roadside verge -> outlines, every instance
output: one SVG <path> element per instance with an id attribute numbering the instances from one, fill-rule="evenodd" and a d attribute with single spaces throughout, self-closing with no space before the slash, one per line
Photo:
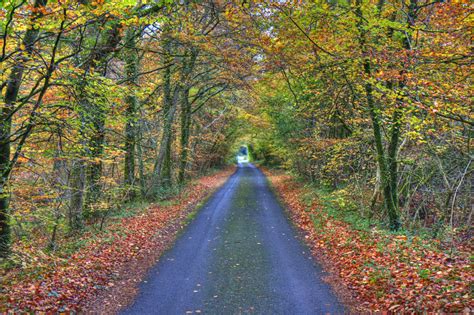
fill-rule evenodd
<path id="1" fill-rule="evenodd" d="M 472 266 L 470 259 L 469 248 L 459 248 L 455 254 L 446 252 L 430 240 L 398 234 L 376 229 L 366 230 L 356 230 L 347 223 L 336 219 L 327 213 L 319 201 L 316 194 L 293 177 L 280 171 L 263 169 L 272 187 L 288 210 L 291 220 L 303 235 L 304 240 L 310 248 L 313 255 L 330 275 L 328 281 L 337 293 L 342 293 L 342 300 L 355 312 L 426 312 L 469 313 L 474 307 L 469 288 L 473 283 Z"/>
<path id="2" fill-rule="evenodd" d="M 108 226 L 107 231 L 91 240 L 83 247 L 66 259 L 59 259 L 55 257 L 43 257 L 43 264 L 49 265 L 41 268 L 41 276 L 30 272 L 21 276 L 21 282 L 15 282 L 19 277 L 20 270 L 10 272 L 3 280 L 1 311 L 22 312 L 28 311 L 41 312 L 59 312 L 82 311 L 96 313 L 115 313 L 121 308 L 132 301 L 137 291 L 137 286 L 146 275 L 147 270 L 157 262 L 162 253 L 172 245 L 178 234 L 189 221 L 197 206 L 221 186 L 235 170 L 233 167 L 207 176 L 203 177 L 192 182 L 177 196 L 164 206 L 151 206 L 144 212 L 134 216 L 115 221 Z"/>

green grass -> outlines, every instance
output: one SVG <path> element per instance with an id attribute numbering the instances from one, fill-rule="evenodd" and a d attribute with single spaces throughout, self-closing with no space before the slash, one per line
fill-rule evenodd
<path id="1" fill-rule="evenodd" d="M 125 204 L 114 211 L 110 214 L 110 218 L 120 219 L 125 218 L 129 218 L 145 212 L 151 204 L 149 201 L 143 200 L 136 200 L 138 201 L 133 201 Z"/>
<path id="2" fill-rule="evenodd" d="M 337 194 L 337 191 L 332 191 L 327 188 L 320 188 L 312 186 L 309 186 L 310 190 L 304 197 L 305 202 L 309 203 L 309 200 L 313 200 L 315 196 L 318 196 L 319 202 L 321 203 L 323 211 L 332 218 L 345 222 L 351 225 L 354 229 L 359 230 L 368 231 L 374 223 L 373 220 L 361 216 L 361 212 L 353 202 L 348 200 L 343 196 Z"/>
<path id="3" fill-rule="evenodd" d="M 402 236 L 407 236 L 406 242 L 414 246 L 415 237 L 429 242 L 417 242 L 417 246 L 425 247 L 427 249 L 436 250 L 440 248 L 433 241 L 433 235 L 430 229 L 422 228 L 414 229 L 405 227 L 397 231 L 390 231 L 386 222 L 379 218 L 384 216 L 375 216 L 369 217 L 370 210 L 366 208 L 360 209 L 361 205 L 353 201 L 351 197 L 351 192 L 344 187 L 333 188 L 312 183 L 308 183 L 308 180 L 296 175 L 290 173 L 295 181 L 304 185 L 308 192 L 302 196 L 302 200 L 309 210 L 315 198 L 321 206 L 322 213 L 336 220 L 344 222 L 350 225 L 352 229 L 367 232 L 376 227 L 378 231 L 391 237 Z M 315 227 L 321 229 L 323 223 L 319 214 L 311 216 Z M 436 239 L 446 239 L 444 231 L 441 231 Z M 361 236 L 368 235 L 362 232 Z M 367 242 L 371 242 L 368 238 Z"/>

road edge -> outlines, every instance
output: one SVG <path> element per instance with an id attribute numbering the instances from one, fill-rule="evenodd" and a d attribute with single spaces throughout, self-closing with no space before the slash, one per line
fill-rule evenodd
<path id="1" fill-rule="evenodd" d="M 298 226 L 294 220 L 291 205 L 287 203 L 272 181 L 273 173 L 275 170 L 260 166 L 256 166 L 264 175 L 268 185 L 271 191 L 284 211 L 285 216 L 294 230 L 298 239 L 304 246 L 308 248 L 314 260 L 321 268 L 324 275 L 321 280 L 328 284 L 338 300 L 350 314 L 355 313 L 359 314 L 369 312 L 368 310 L 360 308 L 360 304 L 339 276 L 337 271 L 333 266 L 330 260 L 321 252 L 317 252 L 313 251 L 311 245 L 305 237 L 305 231 Z M 282 169 L 278 172 L 284 172 Z"/>
<path id="2" fill-rule="evenodd" d="M 172 248 L 176 241 L 189 224 L 193 221 L 196 215 L 216 192 L 224 186 L 237 170 L 235 167 L 229 167 L 214 174 L 202 177 L 225 177 L 225 179 L 216 186 L 211 189 L 206 191 L 199 199 L 195 200 L 182 210 L 181 214 L 177 220 L 168 224 L 162 229 L 158 231 L 160 235 L 164 234 L 168 236 L 165 241 L 159 240 L 161 246 L 149 254 L 130 261 L 117 272 L 114 281 L 120 285 L 108 287 L 98 292 L 94 299 L 84 303 L 81 308 L 81 312 L 97 314 L 117 314 L 132 303 L 139 292 L 139 284 L 145 280 L 150 270 L 158 263 L 160 259 L 166 252 Z M 202 178 L 197 179 L 198 183 Z"/>

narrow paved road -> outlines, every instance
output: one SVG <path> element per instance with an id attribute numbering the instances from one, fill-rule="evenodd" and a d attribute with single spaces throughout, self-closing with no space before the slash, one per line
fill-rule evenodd
<path id="1" fill-rule="evenodd" d="M 237 314 L 244 313 L 267 314 L 304 314 L 343 313 L 344 309 L 326 284 L 321 280 L 322 272 L 309 256 L 307 248 L 298 240 L 281 207 L 270 190 L 264 176 L 260 170 L 249 164 L 241 167 L 207 203 L 180 237 L 173 248 L 164 255 L 141 285 L 139 295 L 133 304 L 122 313 L 127 314 Z"/>

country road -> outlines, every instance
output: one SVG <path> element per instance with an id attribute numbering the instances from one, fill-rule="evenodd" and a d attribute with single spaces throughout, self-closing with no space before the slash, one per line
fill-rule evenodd
<path id="1" fill-rule="evenodd" d="M 133 304 L 123 311 L 123 314 L 238 314 L 242 313 L 265 314 L 302 314 L 343 313 L 344 309 L 332 292 L 328 285 L 321 280 L 322 272 L 320 268 L 311 258 L 306 247 L 299 241 L 282 208 L 270 189 L 263 173 L 251 164 L 240 166 L 219 191 L 212 196 L 178 239 L 173 248 L 163 255 L 158 264 L 151 269 L 145 281 L 141 284 L 139 293 Z"/>

